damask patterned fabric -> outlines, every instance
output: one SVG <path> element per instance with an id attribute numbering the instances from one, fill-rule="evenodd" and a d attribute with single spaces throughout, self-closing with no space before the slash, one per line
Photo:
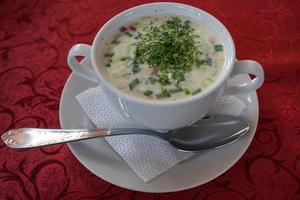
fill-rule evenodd
<path id="1" fill-rule="evenodd" d="M 182 2 L 201 8 L 213 14 L 225 24 L 234 37 L 238 59 L 251 59 L 259 61 L 264 67 L 266 78 L 265 84 L 258 92 L 260 107 L 260 118 L 257 132 L 250 147 L 237 164 L 224 174 L 212 181 L 201 186 L 181 192 L 164 194 L 150 194 L 132 191 L 115 186 L 97 177 L 85 169 L 74 157 L 66 145 L 58 145 L 26 150 L 17 150 L 9 149 L 0 141 L 0 199 L 149 199 L 206 199 L 213 200 L 226 199 L 231 200 L 240 199 L 251 200 L 284 199 L 295 200 L 300 199 L 300 55 L 300 1 L 295 0 L 237 1 L 227 0 L 215 1 L 183 0 Z M 58 0 L 39 1 L 4 0 L 0 2 L 0 132 L 2 133 L 9 129 L 21 127 L 36 127 L 59 128 L 58 109 L 59 101 L 63 86 L 71 71 L 67 66 L 66 59 L 69 48 L 77 42 L 90 43 L 98 30 L 106 21 L 119 12 L 133 6 L 152 1 L 132 0 L 123 1 L 113 0 L 84 0 L 80 1 Z"/>

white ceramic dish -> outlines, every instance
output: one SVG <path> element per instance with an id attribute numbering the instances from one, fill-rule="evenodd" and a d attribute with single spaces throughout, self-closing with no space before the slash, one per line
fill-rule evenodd
<path id="1" fill-rule="evenodd" d="M 250 144 L 255 133 L 258 120 L 258 102 L 256 92 L 252 92 L 248 94 L 236 95 L 248 105 L 242 116 L 250 121 L 251 127 L 249 134 L 244 137 L 237 142 L 228 146 L 222 148 L 209 150 L 201 152 L 195 157 L 180 164 L 163 174 L 147 183 L 143 182 L 118 155 L 105 140 L 100 138 L 76 142 L 67 144 L 76 157 L 86 168 L 97 176 L 115 185 L 132 190 L 147 192 L 153 192 L 157 193 L 178 191 L 188 189 L 205 183 L 217 177 L 226 171 L 240 159 Z M 96 84 L 80 77 L 73 72 L 66 83 L 61 97 L 60 108 L 59 112 L 61 128 L 92 128 L 94 127 L 74 97 L 81 92 L 91 87 L 96 86 Z M 250 80 L 249 75 L 238 75 L 228 83 L 234 85 L 241 84 Z M 88 67 L 91 64 L 85 61 L 82 64 Z"/>
<path id="2" fill-rule="evenodd" d="M 206 115 L 214 104 L 217 97 L 224 94 L 234 94 L 247 93 L 254 91 L 262 85 L 264 80 L 264 74 L 262 66 L 255 61 L 247 60 L 235 61 L 235 47 L 229 32 L 221 22 L 208 13 L 198 8 L 183 4 L 166 2 L 152 3 L 146 4 L 131 8 L 117 15 L 108 21 L 99 31 L 95 37 L 92 45 L 82 44 L 76 44 L 70 50 L 68 56 L 68 63 L 71 69 L 79 75 L 87 79 L 101 84 L 104 94 L 121 114 L 126 113 L 125 117 L 129 117 L 133 121 L 152 129 L 173 129 L 183 127 L 191 124 Z M 195 95 L 175 101 L 158 101 L 148 100 L 132 96 L 125 93 L 111 85 L 102 74 L 101 69 L 105 47 L 105 43 L 110 37 L 116 33 L 121 26 L 128 23 L 132 20 L 146 16 L 161 15 L 161 14 L 176 15 L 187 17 L 204 24 L 211 28 L 214 32 L 218 33 L 224 47 L 225 59 L 220 75 L 215 79 L 211 85 L 201 92 Z M 239 74 L 252 74 L 257 77 L 252 80 L 250 80 L 241 85 L 234 85 L 226 88 L 227 80 Z M 84 56 L 91 61 L 93 68 L 87 68 L 83 66 L 76 60 L 75 56 Z"/>

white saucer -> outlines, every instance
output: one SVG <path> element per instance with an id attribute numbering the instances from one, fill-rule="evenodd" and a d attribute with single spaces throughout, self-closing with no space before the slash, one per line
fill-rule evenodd
<path id="1" fill-rule="evenodd" d="M 226 171 L 239 160 L 246 150 L 251 142 L 256 130 L 258 119 L 258 102 L 256 93 L 254 93 L 236 96 L 247 104 L 247 108 L 242 115 L 245 119 L 249 120 L 251 126 L 250 133 L 235 143 L 218 149 L 203 151 L 196 157 L 181 163 L 165 173 L 147 183 L 143 182 L 123 160 L 118 155 L 105 140 L 100 138 L 70 143 L 68 144 L 70 149 L 76 157 L 86 168 L 97 176 L 115 185 L 125 188 L 138 191 L 159 193 L 162 192 L 170 192 L 188 189 L 205 183 L 217 177 Z M 91 87 L 95 86 L 95 84 L 80 77 L 72 72 L 66 83 L 62 93 L 59 112 L 61 128 L 93 128 L 94 126 L 82 110 L 78 102 L 76 101 L 75 96 L 81 92 Z M 251 78 L 247 75 L 240 75 L 229 83 L 240 83 L 245 82 Z"/>

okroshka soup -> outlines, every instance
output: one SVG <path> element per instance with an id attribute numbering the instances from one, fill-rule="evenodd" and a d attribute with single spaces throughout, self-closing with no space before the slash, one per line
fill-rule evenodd
<path id="1" fill-rule="evenodd" d="M 93 41 L 92 45 L 76 43 L 70 50 L 68 56 L 68 63 L 73 72 L 101 86 L 103 93 L 109 101 L 120 114 L 136 123 L 151 129 L 162 130 L 175 129 L 189 125 L 206 115 L 213 106 L 217 98 L 222 95 L 232 95 L 251 92 L 262 86 L 264 79 L 264 75 L 262 67 L 259 63 L 252 60 L 235 60 L 235 47 L 231 35 L 223 24 L 210 14 L 200 9 L 184 4 L 164 2 L 166 3 L 150 3 L 131 8 L 115 16 L 100 29 Z M 227 85 L 228 80 L 241 74 L 254 74 L 255 78 L 246 82 Z M 85 56 L 84 60 L 79 63 L 75 56 Z"/>
<path id="2" fill-rule="evenodd" d="M 181 16 L 171 15 L 156 15 L 139 18 L 123 25 L 119 29 L 109 40 L 105 41 L 104 52 L 101 58 L 102 62 L 101 70 L 103 75 L 112 86 L 129 95 L 141 98 L 155 101 L 176 100 L 185 98 L 202 92 L 218 78 L 224 64 L 224 57 L 223 44 L 216 33 L 209 27 L 203 23 L 187 18 Z"/>

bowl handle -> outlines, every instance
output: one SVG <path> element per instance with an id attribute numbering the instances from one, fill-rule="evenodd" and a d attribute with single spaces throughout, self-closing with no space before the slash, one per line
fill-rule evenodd
<path id="1" fill-rule="evenodd" d="M 91 60 L 91 46 L 86 44 L 76 44 L 69 50 L 67 61 L 69 66 L 72 70 L 74 72 L 84 78 L 93 82 L 98 83 L 99 83 L 99 80 L 94 70 L 84 66 L 76 59 L 76 56 L 83 56 L 87 59 Z"/>
<path id="2" fill-rule="evenodd" d="M 258 62 L 251 60 L 243 60 L 239 61 L 235 61 L 234 68 L 232 72 L 231 77 L 232 78 L 237 75 L 242 74 L 251 74 L 256 76 L 255 78 L 245 83 L 239 85 L 229 86 L 225 87 L 224 95 L 231 95 L 244 93 L 248 93 L 254 91 L 260 87 L 261 87 L 264 81 L 264 72 L 262 67 Z"/>

